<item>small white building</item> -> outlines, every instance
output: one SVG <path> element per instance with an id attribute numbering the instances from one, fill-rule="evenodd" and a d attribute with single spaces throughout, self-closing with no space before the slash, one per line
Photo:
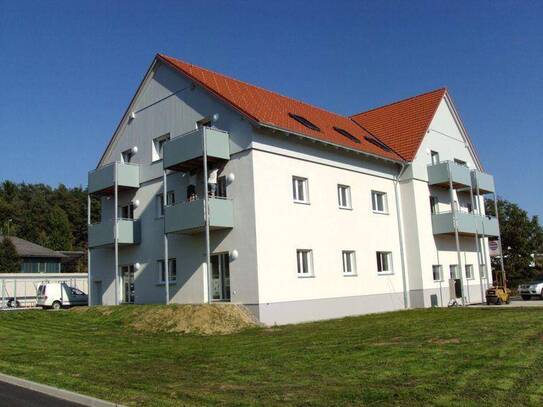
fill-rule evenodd
<path id="1" fill-rule="evenodd" d="M 485 288 L 492 283 L 487 239 L 499 237 L 498 220 L 484 215 L 484 194 L 495 194 L 493 177 L 486 173 L 446 89 L 441 89 L 348 117 L 336 114 L 158 53 L 145 76 L 95 170 L 89 173 L 89 194 L 101 197 L 101 223 L 89 225 L 91 304 L 148 303 L 202 303 L 221 300 L 247 305 L 264 324 L 279 324 L 417 307 L 446 306 L 452 298 L 468 303 L 482 302 Z"/>

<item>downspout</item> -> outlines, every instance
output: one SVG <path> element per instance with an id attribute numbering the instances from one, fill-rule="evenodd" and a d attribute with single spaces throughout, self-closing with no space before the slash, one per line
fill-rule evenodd
<path id="1" fill-rule="evenodd" d="M 168 170 L 164 169 L 163 174 L 163 206 L 162 210 L 164 211 L 163 221 L 164 231 L 164 263 L 165 279 L 164 277 L 166 300 L 166 305 L 168 305 L 170 301 L 169 284 L 169 264 L 168 241 L 168 235 L 166 231 L 166 217 L 165 213 L 167 204 L 167 171 Z"/>
<path id="2" fill-rule="evenodd" d="M 119 230 L 118 223 L 119 225 L 118 212 L 118 166 L 116 162 L 114 165 L 114 245 L 115 267 L 115 285 L 114 283 L 115 291 L 115 305 L 119 305 L 119 253 L 118 240 Z"/>
<path id="3" fill-rule="evenodd" d="M 91 274 L 91 252 L 90 248 L 88 244 L 89 236 L 89 231 L 91 223 L 91 207 L 92 201 L 89 193 L 87 196 L 87 263 L 88 285 L 87 289 L 88 297 L 88 306 L 92 306 L 92 299 L 91 288 L 92 288 L 91 281 L 92 283 Z"/>
<path id="4" fill-rule="evenodd" d="M 404 308 L 407 309 L 409 308 L 409 304 L 407 291 L 406 270 L 404 255 L 404 240 L 402 222 L 402 218 L 400 213 L 401 209 L 399 204 L 399 200 L 398 185 L 402 176 L 407 168 L 406 164 L 402 162 L 400 171 L 394 182 L 395 199 L 397 216 L 398 228 L 400 247 L 400 253 L 402 273 L 403 294 Z"/>

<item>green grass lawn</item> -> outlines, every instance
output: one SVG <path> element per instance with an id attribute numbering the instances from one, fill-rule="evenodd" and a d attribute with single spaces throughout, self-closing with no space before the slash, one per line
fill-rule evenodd
<path id="1" fill-rule="evenodd" d="M 143 334 L 126 327 L 126 320 L 134 308 L 120 307 L 105 317 L 98 312 L 0 312 L 0 371 L 9 374 L 134 406 L 203 405 L 411 405 L 514 405 L 543 405 L 543 311 L 539 309 L 449 309 L 415 310 L 272 328 L 256 328 L 228 336 L 185 336 L 173 334 Z"/>

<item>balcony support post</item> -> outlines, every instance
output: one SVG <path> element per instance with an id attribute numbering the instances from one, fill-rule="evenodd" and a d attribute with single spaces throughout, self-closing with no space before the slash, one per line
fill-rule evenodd
<path id="1" fill-rule="evenodd" d="M 170 301 L 169 284 L 169 265 L 168 242 L 168 236 L 166 232 L 166 226 L 165 213 L 163 219 L 164 223 L 164 259 L 165 281 L 166 305 L 168 305 Z M 165 212 L 165 208 L 167 205 L 167 170 L 163 170 L 163 211 Z"/>
<path id="2" fill-rule="evenodd" d="M 118 171 L 117 162 L 114 165 L 114 253 L 115 261 L 114 259 L 115 273 L 114 272 L 115 279 L 114 283 L 115 293 L 115 305 L 119 305 L 119 255 L 118 238 L 119 230 L 118 225 L 119 221 L 118 216 Z"/>
<path id="3" fill-rule="evenodd" d="M 92 202 L 90 193 L 87 196 L 87 263 L 88 285 L 87 291 L 88 295 L 88 306 L 92 306 L 92 295 L 91 290 L 92 286 L 91 271 L 91 251 L 89 245 L 88 247 L 88 242 L 89 230 L 91 222 L 91 206 Z"/>
<path id="4" fill-rule="evenodd" d="M 458 230 L 458 224 L 457 213 L 456 208 L 454 202 L 454 190 L 453 186 L 451 170 L 450 171 L 450 165 L 448 166 L 449 184 L 449 188 L 453 220 L 453 224 L 455 233 L 455 239 L 457 255 L 458 266 L 460 279 L 461 289 L 461 296 L 462 304 L 465 304 L 464 288 L 463 279 L 463 271 L 461 258 L 460 247 L 459 235 Z"/>
<path id="5" fill-rule="evenodd" d="M 502 244 L 500 227 L 499 226 L 499 217 L 497 200 L 497 196 L 495 190 L 493 193 L 494 203 L 495 213 L 496 219 L 498 223 L 498 241 L 500 256 L 500 265 L 503 282 L 503 287 L 506 288 L 507 286 L 506 277 L 503 257 L 504 259 Z"/>
<path id="6" fill-rule="evenodd" d="M 481 242 L 482 250 L 482 255 L 484 260 L 485 272 L 485 276 L 488 282 L 489 263 L 488 262 L 486 250 L 486 240 L 485 242 L 486 237 L 484 225 L 483 223 L 482 232 L 482 244 Z M 478 209 L 479 215 L 484 216 L 483 211 L 484 203 L 484 199 L 483 197 L 483 201 L 482 206 L 480 200 L 478 202 Z M 478 182 L 476 179 L 476 190 L 477 198 L 481 196 Z M 483 286 L 482 288 L 486 293 L 486 290 Z M 483 301 L 485 300 L 483 297 Z"/>
<path id="7" fill-rule="evenodd" d="M 205 235 L 206 257 L 207 286 L 207 302 L 212 303 L 212 294 L 211 290 L 212 284 L 211 280 L 212 276 L 211 270 L 210 249 L 210 240 L 209 217 L 209 202 L 208 179 L 207 150 L 207 132 L 205 126 L 202 130 L 203 156 L 204 178 L 204 215 Z"/>
<path id="8" fill-rule="evenodd" d="M 480 281 L 481 299 L 484 303 L 484 294 L 482 277 L 481 272 L 481 262 L 482 262 L 480 249 L 479 242 L 479 233 L 478 224 L 476 221 L 475 234 L 475 240 L 477 256 L 477 268 L 479 275 Z M 470 196 L 472 208 L 473 212 L 475 209 L 475 198 L 473 192 L 473 188 L 470 188 Z M 476 206 L 479 208 L 479 205 Z M 479 210 L 476 211 L 479 212 Z"/>

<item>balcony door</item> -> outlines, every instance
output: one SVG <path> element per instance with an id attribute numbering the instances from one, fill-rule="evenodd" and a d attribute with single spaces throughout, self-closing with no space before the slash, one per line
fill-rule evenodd
<path id="1" fill-rule="evenodd" d="M 133 304 L 135 299 L 134 273 L 134 268 L 133 264 L 128 266 L 121 266 L 121 280 L 122 298 L 122 302 L 128 304 Z"/>
<path id="2" fill-rule="evenodd" d="M 212 301 L 230 301 L 230 283 L 229 260 L 229 253 L 221 253 L 223 254 L 211 255 L 211 273 L 212 295 Z"/>

